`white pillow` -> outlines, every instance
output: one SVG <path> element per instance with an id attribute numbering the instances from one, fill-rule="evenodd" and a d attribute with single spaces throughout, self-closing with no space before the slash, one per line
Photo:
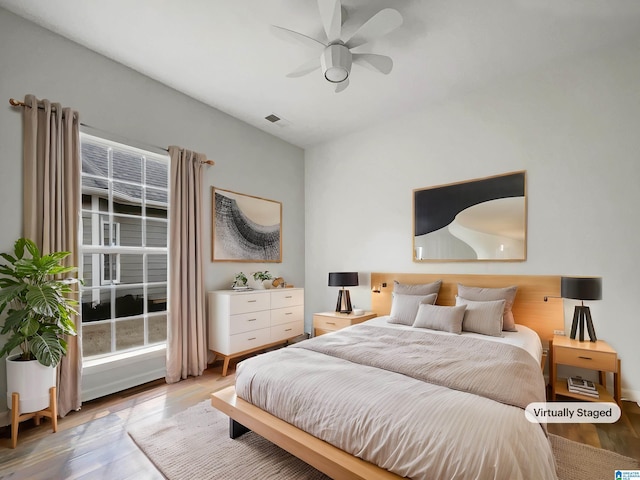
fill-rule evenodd
<path id="1" fill-rule="evenodd" d="M 454 306 L 443 306 L 427 304 L 420 304 L 413 327 L 430 329 L 444 331 L 452 333 L 461 334 L 464 315 L 466 309 L 466 305 Z"/>
<path id="2" fill-rule="evenodd" d="M 417 295 L 428 295 L 433 293 L 438 294 L 443 280 L 438 280 L 434 282 L 426 284 L 403 284 L 394 279 L 394 287 L 393 292 L 398 294 Z"/>
<path id="3" fill-rule="evenodd" d="M 412 326 L 415 320 L 420 304 L 425 303 L 434 304 L 437 298 L 437 294 L 421 295 L 407 295 L 394 293 L 393 295 L 390 316 L 388 323 L 402 324 L 405 325 Z"/>
<path id="4" fill-rule="evenodd" d="M 466 305 L 462 327 L 463 331 L 473 332 L 491 336 L 502 337 L 503 316 L 505 300 L 500 300 L 481 302 L 468 300 L 456 295 L 456 306 Z"/>

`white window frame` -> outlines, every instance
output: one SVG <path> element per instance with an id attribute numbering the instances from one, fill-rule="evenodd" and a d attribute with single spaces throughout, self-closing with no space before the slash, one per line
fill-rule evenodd
<path id="1" fill-rule="evenodd" d="M 83 234 L 79 235 L 79 250 L 81 257 L 90 254 L 92 258 L 91 286 L 81 287 L 84 294 L 89 291 L 92 303 L 98 304 L 108 291 L 111 315 L 109 319 L 92 321 L 85 324 L 87 329 L 92 325 L 111 324 L 111 343 L 109 352 L 83 358 L 89 362 L 102 361 L 109 361 L 109 356 L 115 360 L 121 359 L 123 355 L 137 354 L 166 345 L 166 342 L 149 342 L 149 320 L 154 317 L 163 316 L 168 317 L 168 311 L 149 312 L 147 288 L 165 286 L 168 298 L 169 206 L 169 184 L 164 188 L 153 185 L 148 186 L 155 190 L 167 190 L 167 204 L 162 204 L 147 202 L 144 194 L 140 200 L 141 215 L 133 215 L 114 213 L 113 182 L 126 183 L 142 188 L 142 192 L 148 187 L 144 183 L 146 163 L 149 159 L 166 163 L 169 174 L 169 155 L 162 155 L 149 151 L 87 133 L 81 131 L 81 144 L 85 141 L 108 148 L 109 164 L 107 177 L 92 175 L 85 172 L 81 172 L 81 179 L 90 176 L 108 181 L 108 211 L 100 211 L 98 197 L 93 193 L 83 192 L 83 195 L 92 195 L 91 207 L 82 210 L 91 220 L 91 245 L 83 245 Z M 129 182 L 125 180 L 114 178 L 112 156 L 114 149 L 127 151 L 142 157 L 142 182 Z M 143 345 L 124 350 L 117 350 L 116 327 L 118 322 L 138 319 L 143 318 L 144 328 Z M 116 298 L 119 291 L 142 289 L 143 313 L 116 318 Z M 114 222 L 114 216 L 122 218 L 130 216 L 141 221 L 141 246 L 121 246 L 120 241 L 122 226 L 120 222 Z M 120 257 L 125 253 L 142 255 L 142 283 L 123 283 Z M 149 282 L 147 270 L 147 254 L 165 255 L 167 259 L 167 280 L 159 282 Z M 167 247 L 146 247 L 146 225 L 147 221 L 166 222 Z M 104 279 L 105 255 L 110 255 L 116 259 L 116 279 Z M 166 208 L 167 214 L 166 219 L 159 217 L 146 215 L 147 206 L 154 208 Z M 113 226 L 109 230 L 111 239 L 105 237 L 104 233 L 107 225 Z M 80 262 L 80 275 L 83 279 L 82 266 L 84 262 Z"/>

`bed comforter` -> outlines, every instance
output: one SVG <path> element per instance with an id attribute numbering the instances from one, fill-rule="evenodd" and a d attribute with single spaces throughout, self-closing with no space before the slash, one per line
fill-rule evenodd
<path id="1" fill-rule="evenodd" d="M 422 330 L 404 331 L 366 325 L 357 325 L 330 335 L 326 335 L 243 361 L 236 372 L 236 394 L 262 409 L 343 450 L 402 476 L 415 479 L 556 479 L 555 465 L 549 441 L 543 428 L 526 420 L 523 410 L 528 403 L 545 401 L 545 386 L 539 367 L 531 355 L 518 347 L 461 336 L 434 335 Z"/>

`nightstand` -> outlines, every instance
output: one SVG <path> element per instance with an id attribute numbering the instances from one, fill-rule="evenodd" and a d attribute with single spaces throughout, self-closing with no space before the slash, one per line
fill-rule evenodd
<path id="1" fill-rule="evenodd" d="M 314 336 L 316 336 L 339 330 L 352 325 L 357 324 L 376 317 L 374 312 L 368 311 L 361 315 L 347 314 L 336 312 L 329 312 L 315 313 L 313 316 L 313 320 Z"/>
<path id="2" fill-rule="evenodd" d="M 556 395 L 587 401 L 615 402 L 621 407 L 621 363 L 617 356 L 617 352 L 604 341 L 591 342 L 587 341 L 583 342 L 564 336 L 554 336 L 549 345 L 550 365 L 551 400 L 556 401 Z M 596 384 L 600 397 L 596 398 L 578 394 L 568 391 L 566 379 L 557 379 L 557 368 L 558 364 L 573 366 L 598 371 L 600 384 Z M 606 389 L 606 372 L 612 372 L 614 380 L 614 397 L 612 397 Z"/>

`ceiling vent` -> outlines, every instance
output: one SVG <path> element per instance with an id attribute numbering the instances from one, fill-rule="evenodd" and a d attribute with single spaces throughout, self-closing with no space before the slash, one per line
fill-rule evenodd
<path id="1" fill-rule="evenodd" d="M 273 113 L 265 117 L 266 120 L 280 127 L 286 127 L 292 124 L 291 123 L 291 122 Z"/>

